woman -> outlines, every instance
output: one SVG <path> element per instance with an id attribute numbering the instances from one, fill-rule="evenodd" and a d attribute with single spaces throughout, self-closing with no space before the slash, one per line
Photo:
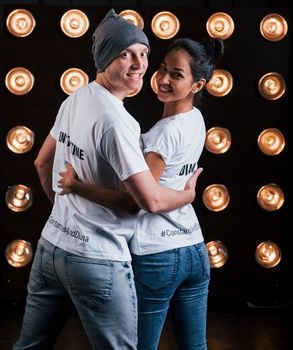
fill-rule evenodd
<path id="1" fill-rule="evenodd" d="M 152 214 L 140 209 L 137 217 L 134 235 L 129 244 L 132 255 L 138 301 L 138 350 L 153 350 L 157 349 L 161 333 L 168 310 L 170 311 L 179 348 L 183 350 L 202 350 L 207 348 L 206 334 L 207 302 L 210 273 L 209 260 L 200 226 L 192 204 L 166 213 Z M 163 186 L 175 189 L 183 189 L 186 181 L 197 168 L 198 162 L 204 146 L 206 130 L 202 114 L 194 105 L 199 99 L 204 87 L 212 76 L 214 68 L 214 59 L 221 56 L 223 52 L 223 42 L 217 39 L 207 43 L 200 43 L 186 38 L 175 40 L 169 47 L 156 75 L 158 89 L 157 98 L 164 103 L 163 116 L 147 133 L 142 135 L 142 143 L 146 161 L 155 179 Z M 125 211 L 132 212 L 135 206 L 127 193 L 121 193 L 88 184 L 81 183 L 75 178 L 74 169 L 67 164 L 68 171 L 61 173 L 60 185 L 65 193 L 72 192 L 97 202 L 102 205 L 116 209 L 123 207 Z"/>

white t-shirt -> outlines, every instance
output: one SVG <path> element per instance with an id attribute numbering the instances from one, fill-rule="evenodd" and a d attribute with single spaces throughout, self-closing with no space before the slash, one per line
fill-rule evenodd
<path id="1" fill-rule="evenodd" d="M 198 161 L 204 146 L 206 131 L 205 124 L 201 113 L 195 106 L 191 111 L 165 118 L 157 122 L 146 134 L 142 134 L 142 140 L 144 153 L 153 152 L 160 154 L 166 164 L 166 167 L 161 177 L 160 182 L 161 186 L 183 191 L 186 182 L 198 166 Z M 166 213 L 154 214 L 141 210 L 136 221 L 135 232 L 130 244 L 130 249 L 132 253 L 139 255 L 151 254 L 202 242 L 203 238 L 200 226 L 196 215 L 192 205 L 190 204 L 178 209 Z"/>
<path id="2" fill-rule="evenodd" d="M 51 135 L 56 141 L 56 150 L 53 168 L 53 188 L 56 193 L 54 205 L 50 216 L 42 232 L 42 236 L 55 245 L 74 254 L 90 258 L 97 258 L 124 261 L 131 259 L 128 246 L 128 242 L 133 234 L 135 217 L 122 215 L 79 196 L 72 194 L 60 196 L 58 187 L 59 173 L 64 167 L 65 160 L 72 164 L 81 181 L 121 190 L 125 190 L 121 182 L 132 175 L 149 169 L 140 148 L 140 126 L 124 107 L 123 102 L 94 81 L 86 86 L 79 89 L 65 100 L 60 107 L 55 123 L 51 131 Z"/>

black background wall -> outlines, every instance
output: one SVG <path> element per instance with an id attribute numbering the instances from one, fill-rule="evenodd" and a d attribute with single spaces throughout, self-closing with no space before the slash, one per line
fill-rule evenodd
<path id="1" fill-rule="evenodd" d="M 196 0 L 166 1 L 43 1 L 3 1 L 0 5 L 0 72 L 1 76 L 0 93 L 1 122 L 0 147 L 1 160 L 0 241 L 0 296 L 2 300 L 25 298 L 27 281 L 31 264 L 21 268 L 15 268 L 9 265 L 5 258 L 5 248 L 12 239 L 23 239 L 29 241 L 35 249 L 41 231 L 50 212 L 51 206 L 41 188 L 33 164 L 41 145 L 53 124 L 60 104 L 67 96 L 61 89 L 59 81 L 61 75 L 68 68 L 77 67 L 86 72 L 91 80 L 96 77 L 91 52 L 91 36 L 96 26 L 112 6 L 118 13 L 125 9 L 132 9 L 140 13 L 144 20 L 144 29 L 150 40 L 151 48 L 150 63 L 141 93 L 125 100 L 126 107 L 139 122 L 143 131 L 148 130 L 161 116 L 162 108 L 150 86 L 150 78 L 157 68 L 165 49 L 171 40 L 158 39 L 151 31 L 151 20 L 157 12 L 165 10 L 173 12 L 180 21 L 180 29 L 176 37 L 186 36 L 196 39 L 207 38 L 206 21 L 214 12 L 226 12 L 233 18 L 235 26 L 233 35 L 225 40 L 225 54 L 218 67 L 227 70 L 233 75 L 234 83 L 231 92 L 223 97 L 216 97 L 206 94 L 201 108 L 205 118 L 207 129 L 216 126 L 226 127 L 232 134 L 232 145 L 226 154 L 216 155 L 204 150 L 200 163 L 204 170 L 197 187 L 197 197 L 194 205 L 201 223 L 206 242 L 220 239 L 226 246 L 230 257 L 222 268 L 212 270 L 210 300 L 226 299 L 245 302 L 250 301 L 256 305 L 281 305 L 291 301 L 293 297 L 290 282 L 293 270 L 293 257 L 291 253 L 293 241 L 290 225 L 290 212 L 292 199 L 292 171 L 290 167 L 292 152 L 292 131 L 290 123 L 292 116 L 292 97 L 290 76 L 292 68 L 292 18 L 287 1 L 231 1 L 227 0 L 201 1 Z M 5 22 L 9 13 L 16 8 L 23 8 L 31 11 L 36 20 L 36 29 L 26 38 L 13 37 L 7 29 Z M 30 70 L 35 78 L 34 88 L 26 95 L 16 97 L 5 88 L 5 77 L 8 71 L 16 66 L 23 66 Z M 89 18 L 90 28 L 84 36 L 75 39 L 65 36 L 60 27 L 60 20 L 64 12 L 74 8 L 82 10 Z M 24 154 L 14 154 L 6 146 L 6 133 L 15 125 L 25 125 L 35 132 L 35 144 L 29 152 Z M 33 205 L 25 212 L 17 213 L 8 209 L 5 202 L 5 194 L 8 187 L 20 183 L 32 187 L 34 198 Z M 276 42 L 267 41 L 260 35 L 259 24 L 263 17 L 270 13 L 277 13 L 285 17 L 289 28 L 284 40 Z M 273 101 L 264 99 L 258 91 L 257 85 L 260 77 L 268 72 L 279 72 L 286 80 L 286 92 L 280 99 Z M 209 211 L 201 201 L 204 188 L 213 183 L 224 184 L 230 192 L 230 203 L 225 210 L 218 212 Z M 284 135 L 287 144 L 280 154 L 272 157 L 264 155 L 258 148 L 257 138 L 261 131 L 272 127 L 278 128 Z M 261 186 L 269 183 L 277 183 L 285 194 L 285 203 L 279 210 L 272 212 L 265 211 L 257 204 L 256 195 Z M 279 265 L 270 269 L 263 268 L 256 263 L 254 256 L 256 246 L 264 240 L 271 240 L 281 247 L 282 259 Z"/>

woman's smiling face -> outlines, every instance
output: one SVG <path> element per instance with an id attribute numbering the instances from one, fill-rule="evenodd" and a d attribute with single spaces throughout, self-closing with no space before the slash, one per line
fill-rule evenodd
<path id="1" fill-rule="evenodd" d="M 190 66 L 190 62 L 191 58 L 187 52 L 182 49 L 176 49 L 169 52 L 164 58 L 156 75 L 156 79 L 158 88 L 158 99 L 163 102 L 174 102 L 180 100 L 189 99 L 193 100 L 193 95 L 192 90 L 195 84 L 193 80 L 192 74 Z"/>

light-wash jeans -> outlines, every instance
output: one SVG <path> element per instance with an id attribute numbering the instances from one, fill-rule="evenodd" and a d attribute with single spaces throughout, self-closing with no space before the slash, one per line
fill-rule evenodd
<path id="1" fill-rule="evenodd" d="M 176 338 L 180 350 L 207 350 L 207 344 L 206 335 L 207 305 L 208 289 L 210 277 L 210 264 L 208 255 L 204 242 L 195 245 L 171 250 L 160 253 L 140 256 L 132 254 L 133 259 L 132 264 L 135 276 L 135 280 L 138 300 L 138 350 L 157 350 L 161 333 L 167 314 L 168 309 L 170 309 Z"/>
<path id="2" fill-rule="evenodd" d="M 13 349 L 18 350 L 28 349 L 51 350 L 68 317 L 68 305 L 73 303 L 78 313 L 93 349 L 107 350 L 137 349 L 137 301 L 131 264 L 127 262 L 114 261 L 97 259 L 89 259 L 71 254 L 55 246 L 41 237 L 36 251 L 29 279 L 27 300 L 20 337 Z"/>

